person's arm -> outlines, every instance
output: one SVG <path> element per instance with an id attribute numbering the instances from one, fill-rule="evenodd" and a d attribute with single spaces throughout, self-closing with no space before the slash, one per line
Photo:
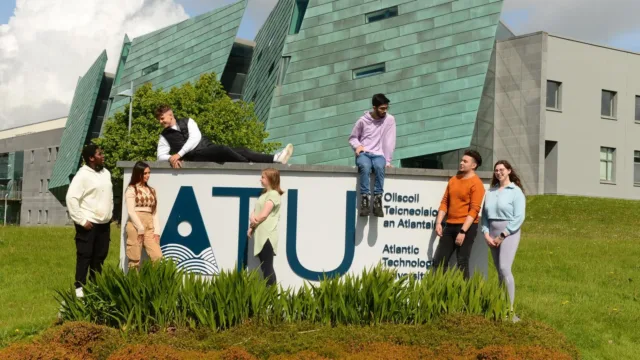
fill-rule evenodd
<path id="1" fill-rule="evenodd" d="M 485 206 L 482 209 L 481 223 L 482 227 L 481 228 L 482 233 L 486 234 L 490 232 L 489 227 L 488 213 L 486 204 L 486 200 L 485 202 Z"/>
<path id="2" fill-rule="evenodd" d="M 157 160 L 160 161 L 167 161 L 171 158 L 170 151 L 170 147 L 166 139 L 161 135 L 160 135 L 158 143 L 157 152 Z"/>
<path id="3" fill-rule="evenodd" d="M 436 224 L 440 224 L 443 222 L 444 218 L 448 211 L 449 201 L 449 194 L 450 184 L 448 183 L 446 188 L 440 205 L 438 214 L 436 222 Z"/>
<path id="4" fill-rule="evenodd" d="M 81 210 L 80 205 L 80 201 L 84 194 L 83 180 L 82 178 L 84 171 L 78 171 L 72 180 L 67 191 L 65 199 L 70 218 L 77 224 L 81 226 L 85 226 L 88 221 L 85 217 Z"/>
<path id="5" fill-rule="evenodd" d="M 393 159 L 393 154 L 395 150 L 396 142 L 396 127 L 395 118 L 391 117 L 387 120 L 392 120 L 389 128 L 383 140 L 383 147 L 382 145 L 384 155 L 386 160 L 386 166 L 390 166 Z"/>
<path id="6" fill-rule="evenodd" d="M 508 222 L 506 229 L 503 233 L 507 236 L 511 235 L 519 230 L 523 223 L 525 218 L 526 198 L 521 190 L 516 189 L 517 193 L 514 198 L 513 204 L 514 208 L 514 215 L 513 219 Z"/>
<path id="7" fill-rule="evenodd" d="M 186 142 L 182 148 L 178 153 L 181 159 L 188 153 L 194 149 L 195 149 L 201 140 L 202 136 L 200 131 L 196 123 L 193 119 L 189 118 L 187 124 L 189 136 Z"/>
<path id="8" fill-rule="evenodd" d="M 485 193 L 484 186 L 481 181 L 477 181 L 477 182 L 471 185 L 470 192 L 470 201 L 469 212 L 467 217 L 462 227 L 462 230 L 467 231 L 471 226 L 480 213 L 482 203 Z"/>
<path id="9" fill-rule="evenodd" d="M 348 140 L 350 145 L 355 152 L 358 148 L 362 146 L 361 141 L 360 143 L 360 138 L 362 131 L 362 121 L 358 120 L 354 126 Z"/>
<path id="10" fill-rule="evenodd" d="M 255 223 L 251 225 L 254 228 L 267 219 L 267 218 L 274 208 L 280 204 L 280 195 L 274 192 L 268 193 L 265 202 L 265 204 L 260 213 L 254 216 Z"/>
<path id="11" fill-rule="evenodd" d="M 128 215 L 137 231 L 139 235 L 144 234 L 144 226 L 141 221 L 135 210 L 135 190 L 130 185 L 126 190 L 125 195 L 125 199 Z"/>

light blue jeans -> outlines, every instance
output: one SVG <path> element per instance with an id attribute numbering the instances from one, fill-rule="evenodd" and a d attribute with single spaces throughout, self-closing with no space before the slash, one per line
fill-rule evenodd
<path id="1" fill-rule="evenodd" d="M 374 193 L 375 195 L 383 193 L 383 187 L 384 183 L 386 159 L 382 156 L 366 152 L 362 152 L 356 157 L 356 162 L 359 171 L 360 185 L 360 195 L 370 195 L 370 176 L 372 169 L 375 173 L 375 178 Z"/>

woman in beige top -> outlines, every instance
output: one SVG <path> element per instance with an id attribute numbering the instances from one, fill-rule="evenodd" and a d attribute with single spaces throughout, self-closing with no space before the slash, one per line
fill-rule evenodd
<path id="1" fill-rule="evenodd" d="M 160 230 L 156 211 L 157 207 L 157 199 L 155 190 L 147 184 L 150 177 L 150 168 L 148 164 L 138 161 L 133 168 L 131 179 L 125 193 L 125 197 L 128 214 L 128 221 L 126 226 L 127 240 L 126 253 L 129 264 L 129 268 L 139 268 L 142 251 L 143 246 L 152 261 L 156 261 L 162 258 L 162 253 L 160 247 Z"/>

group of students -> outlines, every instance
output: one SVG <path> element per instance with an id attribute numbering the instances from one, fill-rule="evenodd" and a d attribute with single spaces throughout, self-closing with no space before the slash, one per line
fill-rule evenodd
<path id="1" fill-rule="evenodd" d="M 522 184 L 510 164 L 504 160 L 496 162 L 490 187 L 485 199 L 484 185 L 475 171 L 483 163 L 480 154 L 473 150 L 467 150 L 461 160 L 458 174 L 450 179 L 440 205 L 435 230 L 440 239 L 433 261 L 434 267 L 447 266 L 453 253 L 457 251 L 457 266 L 463 271 L 465 278 L 469 278 L 469 258 L 478 227 L 481 208 L 481 229 L 490 248 L 501 281 L 506 284 L 513 308 L 515 288 L 511 268 L 520 238 L 520 228 L 524 220 L 525 200 Z M 110 231 L 109 225 L 113 209 L 113 194 L 109 171 L 104 168 L 104 156 L 101 149 L 94 145 L 87 145 L 81 152 L 85 163 L 72 180 L 66 198 L 68 209 L 76 228 L 77 263 L 76 268 L 76 294 L 83 297 L 82 289 L 88 277 L 100 271 L 108 252 Z M 390 101 L 383 93 L 372 96 L 372 110 L 366 112 L 355 124 L 348 140 L 354 152 L 359 176 L 360 203 L 359 216 L 369 216 L 371 211 L 370 175 L 375 174 L 373 197 L 373 216 L 382 217 L 385 169 L 391 167 L 396 144 L 396 119 L 388 113 Z M 181 168 L 184 161 L 217 162 L 287 163 L 293 153 L 293 144 L 288 144 L 276 154 L 262 154 L 243 148 L 233 148 L 213 143 L 201 134 L 195 121 L 190 118 L 176 119 L 170 106 L 162 105 L 156 109 L 155 116 L 163 128 L 158 142 L 157 161 L 168 161 L 173 168 Z M 162 258 L 157 212 L 158 197 L 156 192 L 149 184 L 151 170 L 148 164 L 138 161 L 133 168 L 131 179 L 125 191 L 125 198 L 128 214 L 126 229 L 127 239 L 126 253 L 130 268 L 138 268 L 143 247 L 153 262 Z M 260 182 L 264 190 L 250 216 L 250 227 L 246 236 L 254 238 L 254 255 L 260 259 L 262 272 L 270 285 L 277 283 L 272 261 L 277 251 L 281 190 L 279 170 L 272 168 L 262 170 Z"/>

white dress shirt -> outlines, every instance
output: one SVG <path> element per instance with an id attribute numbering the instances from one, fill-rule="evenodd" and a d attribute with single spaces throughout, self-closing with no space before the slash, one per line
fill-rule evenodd
<path id="1" fill-rule="evenodd" d="M 202 136 L 196 123 L 193 119 L 189 118 L 187 124 L 189 136 L 186 142 L 182 148 L 178 153 L 182 159 L 188 152 L 193 150 L 199 143 Z M 170 151 L 170 146 L 168 142 L 164 136 L 160 135 L 157 150 L 157 161 L 167 161 L 171 158 Z M 177 123 L 171 128 L 175 130 L 180 131 Z"/>
<path id="2" fill-rule="evenodd" d="M 77 224 L 83 226 L 88 222 L 96 224 L 103 224 L 107 223 L 111 220 L 113 211 L 113 193 L 110 172 L 106 169 L 97 172 L 84 164 L 78 171 L 72 180 L 66 195 L 66 203 L 71 219 Z"/>

